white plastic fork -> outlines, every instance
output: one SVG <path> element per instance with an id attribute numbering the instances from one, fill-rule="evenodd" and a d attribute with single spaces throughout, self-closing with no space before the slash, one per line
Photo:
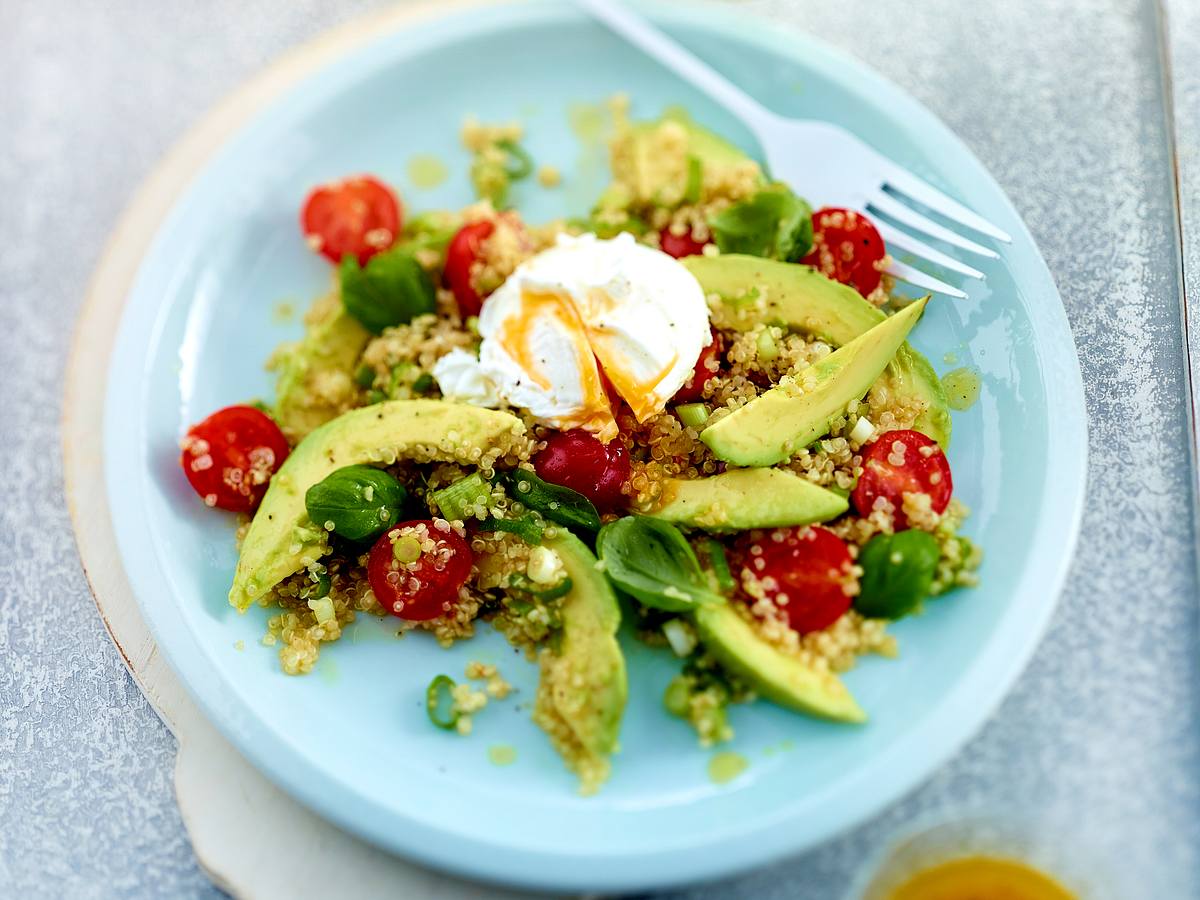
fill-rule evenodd
<path id="1" fill-rule="evenodd" d="M 985 274 L 880 218 L 884 217 L 958 249 L 988 259 L 998 258 L 999 253 L 937 222 L 900 201 L 901 195 L 962 227 L 1008 244 L 1012 238 L 1004 231 L 882 155 L 840 126 L 821 121 L 792 119 L 774 113 L 638 15 L 614 0 L 576 0 L 578 5 L 741 119 L 758 139 L 773 177 L 786 183 L 815 205 L 844 207 L 874 213 L 873 220 L 893 257 L 898 250 L 969 278 L 983 279 Z M 968 296 L 962 290 L 894 258 L 887 273 L 920 288 L 960 298 Z"/>

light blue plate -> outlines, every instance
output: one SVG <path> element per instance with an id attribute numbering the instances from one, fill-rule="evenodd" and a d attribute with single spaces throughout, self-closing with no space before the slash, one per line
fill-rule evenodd
<path id="1" fill-rule="evenodd" d="M 104 436 L 107 485 L 123 562 L 162 652 L 215 724 L 267 776 L 322 815 L 377 844 L 431 865 L 486 879 L 563 890 L 631 890 L 728 874 L 812 845 L 867 818 L 923 780 L 979 727 L 1021 670 L 1050 616 L 1078 528 L 1085 473 L 1084 406 L 1075 351 L 1057 291 L 1027 231 L 997 185 L 957 139 L 925 109 L 870 70 L 809 38 L 722 10 L 688 7 L 662 12 L 668 30 L 777 111 L 838 121 L 896 160 L 945 188 L 1017 237 L 968 301 L 934 300 L 915 341 L 940 370 L 948 352 L 983 372 L 983 397 L 956 418 L 951 458 L 958 495 L 974 510 L 965 530 L 987 549 L 982 587 L 931 603 L 927 614 L 897 624 L 900 660 L 868 659 L 846 679 L 872 717 L 864 728 L 819 723 L 763 703 L 733 711 L 737 750 L 752 762 L 745 774 L 725 786 L 713 784 L 690 729 L 663 713 L 660 697 L 677 664 L 628 640 L 631 699 L 612 779 L 599 796 L 585 799 L 528 715 L 536 677 L 532 666 L 490 632 L 447 652 L 421 634 L 394 640 L 389 622 L 359 621 L 307 679 L 283 676 L 274 650 L 259 645 L 267 612 L 234 613 L 225 600 L 235 561 L 231 520 L 200 505 L 179 471 L 177 440 L 187 425 L 228 404 L 272 393 L 262 362 L 279 341 L 299 334 L 298 323 L 279 325 L 272 308 L 284 299 L 301 307 L 328 287 L 329 267 L 300 240 L 296 215 L 309 186 L 348 173 L 371 170 L 399 187 L 410 210 L 464 205 L 470 198 L 457 133 L 464 114 L 525 121 L 534 158 L 563 169 L 568 182 L 555 192 L 523 184 L 516 197 L 531 220 L 583 212 L 605 178 L 601 162 L 581 149 L 567 122 L 569 107 L 627 90 L 641 116 L 681 102 L 702 122 L 749 146 L 745 129 L 648 60 L 562 4 L 471 10 L 379 37 L 290 91 L 229 140 L 179 200 L 142 264 L 124 316 L 110 373 Z M 431 729 L 422 707 L 422 689 L 438 671 L 458 676 L 474 657 L 499 663 L 521 693 L 484 711 L 469 739 Z M 415 153 L 438 154 L 455 174 L 437 190 L 420 191 L 406 179 L 406 161 Z M 516 764 L 497 769 L 486 755 L 494 742 L 518 748 Z M 247 821 L 247 840 L 263 839 Z"/>

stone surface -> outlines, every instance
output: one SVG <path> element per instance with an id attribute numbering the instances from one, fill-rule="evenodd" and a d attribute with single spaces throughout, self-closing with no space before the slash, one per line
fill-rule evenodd
<path id="1" fill-rule="evenodd" d="M 1159 28 L 1154 0 L 1014 0 L 985 10 L 948 0 L 909 4 L 742 1 L 742 8 L 807 29 L 869 61 L 928 105 L 965 139 L 1004 186 L 1031 228 L 1060 286 L 1080 349 L 1091 423 L 1090 494 L 1080 549 L 1051 631 L 1018 686 L 985 730 L 923 788 L 869 824 L 811 854 L 738 879 L 681 893 L 679 897 L 840 898 L 862 861 L 913 820 L 978 806 L 1069 818 L 1075 826 L 1063 838 L 1093 844 L 1137 879 L 1141 896 L 1200 896 L 1200 675 L 1196 559 L 1182 318 L 1181 267 Z M 173 739 L 131 684 L 92 604 L 75 552 L 62 494 L 58 436 L 62 367 L 85 282 L 124 203 L 158 158 L 208 107 L 281 52 L 377 3 L 274 0 L 197 4 L 10 0 L 0 10 L 0 56 L 10 74 L 0 98 L 0 369 L 0 533 L 9 548 L 0 569 L 0 894 L 30 896 L 202 896 L 216 894 L 194 862 L 171 792 Z M 1181 0 L 1170 4 L 1182 197 L 1192 298 L 1200 296 L 1200 7 Z"/>

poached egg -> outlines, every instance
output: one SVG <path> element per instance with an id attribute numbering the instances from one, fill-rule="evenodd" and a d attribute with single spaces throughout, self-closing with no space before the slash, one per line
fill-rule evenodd
<path id="1" fill-rule="evenodd" d="M 465 351 L 455 350 L 435 363 L 433 374 L 446 398 L 488 407 L 504 403 L 529 410 L 535 417 L 559 429 L 584 428 L 606 442 L 617 435 L 617 426 L 606 389 L 605 379 L 642 422 L 659 413 L 690 376 L 711 335 L 706 297 L 698 281 L 683 265 L 665 253 L 637 243 L 631 234 L 623 233 L 608 241 L 591 234 L 558 237 L 557 245 L 528 259 L 484 302 L 478 323 L 482 340 L 478 359 Z"/>

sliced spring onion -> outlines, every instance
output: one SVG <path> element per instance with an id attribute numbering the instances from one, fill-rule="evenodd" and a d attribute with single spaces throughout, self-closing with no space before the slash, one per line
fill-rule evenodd
<path id="1" fill-rule="evenodd" d="M 705 425 L 709 417 L 709 412 L 706 404 L 697 402 L 682 404 L 676 407 L 676 412 L 682 423 L 686 426 L 699 430 Z"/>
<path id="2" fill-rule="evenodd" d="M 498 531 L 514 534 L 527 544 L 536 545 L 541 543 L 544 531 L 544 524 L 539 516 L 532 514 L 527 514 L 516 518 L 508 519 L 501 519 L 493 517 L 486 518 L 479 523 L 478 527 L 479 531 L 492 532 Z"/>
<path id="3" fill-rule="evenodd" d="M 474 513 L 479 506 L 488 506 L 491 499 L 491 488 L 481 474 L 475 473 L 432 493 L 431 497 L 445 519 L 463 521 L 474 517 Z"/>
<path id="4" fill-rule="evenodd" d="M 736 585 L 730 569 L 724 547 L 715 538 L 708 538 L 704 544 L 705 552 L 712 570 L 722 591 L 732 591 Z"/>
<path id="5" fill-rule="evenodd" d="M 679 675 L 669 683 L 663 698 L 664 705 L 668 712 L 679 717 L 686 718 L 690 711 L 690 698 L 691 692 L 689 680 L 684 675 Z"/>
<path id="6" fill-rule="evenodd" d="M 700 201 L 703 181 L 703 165 L 701 159 L 694 155 L 689 155 L 687 161 L 687 180 L 683 199 L 690 204 L 695 204 Z"/>
<path id="7" fill-rule="evenodd" d="M 457 686 L 455 680 L 444 674 L 440 674 L 431 681 L 426 692 L 426 707 L 427 715 L 432 724 L 444 730 L 451 730 L 455 728 L 459 719 L 459 713 L 454 707 L 453 690 Z"/>
<path id="8" fill-rule="evenodd" d="M 778 358 L 780 354 L 778 346 L 774 337 L 768 327 L 759 334 L 757 341 L 757 353 L 758 359 L 762 362 L 770 362 Z"/>
<path id="9" fill-rule="evenodd" d="M 670 646 L 677 656 L 684 658 L 690 655 L 695 649 L 697 645 L 697 637 L 689 625 L 681 619 L 673 618 L 663 623 L 662 630 Z"/>
<path id="10" fill-rule="evenodd" d="M 564 576 L 562 580 L 553 586 L 546 588 L 539 585 L 527 576 L 517 573 L 510 576 L 507 585 L 509 591 L 521 597 L 527 597 L 539 602 L 546 602 L 558 599 L 569 594 L 573 587 L 573 580 L 568 576 Z"/>
<path id="11" fill-rule="evenodd" d="M 323 625 L 335 619 L 336 615 L 332 599 L 326 597 L 312 598 L 307 601 L 307 605 L 314 614 L 318 624 Z"/>
<path id="12" fill-rule="evenodd" d="M 514 141 L 505 139 L 497 142 L 497 146 L 507 154 L 509 160 L 505 167 L 505 171 L 510 180 L 519 180 L 529 176 L 533 170 L 533 160 L 526 150 Z"/>
<path id="13" fill-rule="evenodd" d="M 851 431 L 849 436 L 850 440 L 860 443 L 864 443 L 869 440 L 876 430 L 874 426 L 866 417 L 860 417 Z"/>

